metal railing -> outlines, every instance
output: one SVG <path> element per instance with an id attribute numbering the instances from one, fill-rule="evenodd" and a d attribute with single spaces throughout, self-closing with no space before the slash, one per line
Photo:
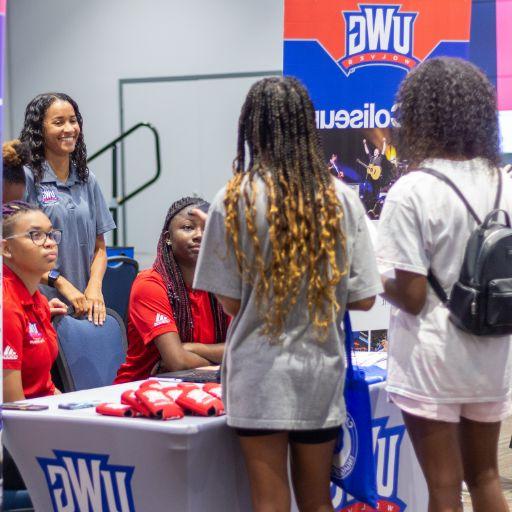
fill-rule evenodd
<path id="1" fill-rule="evenodd" d="M 101 148 L 88 158 L 89 163 L 110 149 L 112 152 L 112 190 L 113 200 L 115 204 L 109 208 L 117 225 L 118 223 L 118 208 L 154 183 L 160 177 L 161 171 L 160 138 L 157 130 L 149 123 L 142 122 L 135 125 Z M 147 128 L 153 133 L 155 145 L 156 169 L 154 176 L 149 180 L 131 192 L 123 196 L 118 196 L 118 144 L 130 135 L 141 128 Z M 117 245 L 118 241 L 118 229 L 113 231 L 113 246 Z M 126 222 L 123 226 L 123 231 L 126 232 Z"/>

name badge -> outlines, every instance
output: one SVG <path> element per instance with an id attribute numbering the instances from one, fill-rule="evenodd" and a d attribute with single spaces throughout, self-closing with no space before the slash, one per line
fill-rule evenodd
<path id="1" fill-rule="evenodd" d="M 55 187 L 51 186 L 43 186 L 45 185 L 39 187 L 38 197 L 38 201 L 41 206 L 48 206 L 57 204 L 59 201 L 56 191 Z"/>

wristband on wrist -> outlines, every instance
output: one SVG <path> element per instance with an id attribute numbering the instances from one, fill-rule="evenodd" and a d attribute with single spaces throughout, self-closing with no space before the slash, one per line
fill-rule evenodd
<path id="1" fill-rule="evenodd" d="M 60 277 L 60 272 L 56 270 L 51 270 L 48 275 L 48 286 L 55 288 L 55 284 L 56 280 Z"/>

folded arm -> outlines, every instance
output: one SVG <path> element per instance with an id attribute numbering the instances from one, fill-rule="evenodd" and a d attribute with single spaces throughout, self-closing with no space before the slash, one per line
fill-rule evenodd
<path id="1" fill-rule="evenodd" d="M 177 371 L 211 365 L 210 360 L 195 353 L 185 349 L 177 332 L 169 332 L 158 336 L 153 340 L 160 354 L 163 366 L 169 371 Z"/>
<path id="2" fill-rule="evenodd" d="M 212 363 L 220 364 L 224 355 L 225 343 L 204 344 L 202 343 L 184 343 L 183 347 L 185 350 L 195 354 L 207 360 Z"/>

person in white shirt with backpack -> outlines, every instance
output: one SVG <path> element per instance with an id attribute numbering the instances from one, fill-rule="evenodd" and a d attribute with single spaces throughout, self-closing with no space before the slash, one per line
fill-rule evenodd
<path id="1" fill-rule="evenodd" d="M 391 400 L 400 408 L 429 489 L 429 512 L 461 512 L 462 481 L 467 483 L 475 512 L 503 512 L 509 510 L 500 486 L 497 459 L 497 449 L 501 421 L 512 413 L 512 351 L 512 304 L 512 233 L 509 217 L 512 213 L 512 183 L 499 168 L 499 130 L 494 89 L 482 72 L 470 63 L 455 58 L 437 58 L 425 61 L 407 76 L 399 89 L 397 146 L 399 157 L 410 162 L 409 171 L 390 190 L 380 218 L 377 251 L 386 297 L 393 305 L 389 333 L 388 392 Z M 481 229 L 487 245 L 480 247 L 477 235 L 472 235 L 479 226 L 469 208 L 485 226 Z M 490 260 L 472 258 L 473 253 L 483 255 L 490 245 L 496 251 Z M 491 267 L 497 279 L 482 279 Z M 470 236 L 477 249 L 466 250 Z M 495 207 L 505 211 L 487 216 Z M 453 189 L 454 184 L 464 199 Z"/>

